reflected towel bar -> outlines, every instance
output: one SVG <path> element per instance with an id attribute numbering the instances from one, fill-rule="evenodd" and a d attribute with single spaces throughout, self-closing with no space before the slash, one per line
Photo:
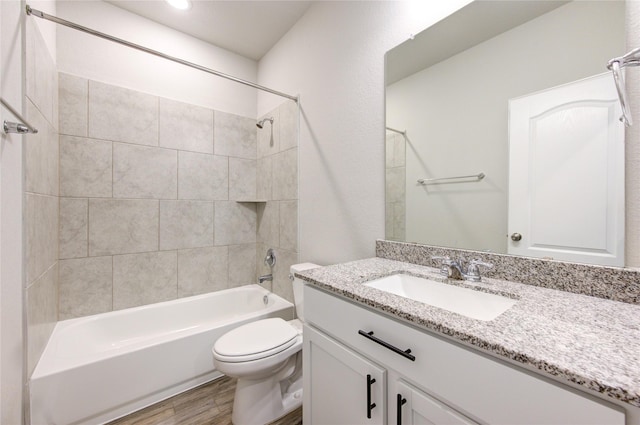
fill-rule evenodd
<path id="1" fill-rule="evenodd" d="M 627 127 L 633 124 L 630 110 L 628 104 L 625 83 L 622 68 L 630 66 L 640 66 L 640 48 L 636 48 L 622 56 L 611 59 L 607 64 L 607 68 L 612 71 L 623 115 L 620 117 L 620 121 Z"/>
<path id="2" fill-rule="evenodd" d="M 482 180 L 485 176 L 485 174 L 481 172 L 482 173 L 471 175 L 459 176 L 439 178 L 419 179 L 418 178 L 417 183 L 424 185 L 432 183 L 436 183 L 441 181 L 452 180 L 464 179 L 473 178 L 478 181 Z"/>

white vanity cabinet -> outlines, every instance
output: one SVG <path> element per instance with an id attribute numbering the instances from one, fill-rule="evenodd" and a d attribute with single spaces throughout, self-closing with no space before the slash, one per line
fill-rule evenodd
<path id="1" fill-rule="evenodd" d="M 472 425 L 476 423 L 451 408 L 411 385 L 401 380 L 397 380 L 395 390 L 391 396 L 392 402 L 395 403 L 396 411 L 395 422 L 391 420 L 390 423 L 406 425 L 427 425 L 436 424 L 459 425 Z"/>
<path id="2" fill-rule="evenodd" d="M 304 373 L 304 424 L 309 425 L 348 424 L 398 424 L 398 393 L 401 398 L 401 424 L 528 424 L 625 425 L 625 412 L 619 407 L 488 356 L 484 354 L 313 287 L 305 284 Z M 371 418 L 367 418 L 367 389 L 371 390 L 370 401 L 376 405 L 371 411 Z M 367 385 L 367 374 L 377 381 L 371 385 Z"/>
<path id="3" fill-rule="evenodd" d="M 386 370 L 312 328 L 307 327 L 304 331 L 306 356 L 309 360 L 305 372 L 311 387 L 308 393 L 313 393 L 313 408 L 309 410 L 309 417 L 304 423 L 347 425 L 363 423 L 381 425 L 386 423 Z"/>
<path id="4" fill-rule="evenodd" d="M 379 425 L 387 423 L 387 405 L 400 406 L 400 417 L 395 410 L 396 423 L 407 425 L 437 424 L 468 425 L 476 424 L 400 378 L 395 377 L 394 381 L 387 384 L 387 371 L 359 354 L 311 327 L 306 326 L 304 330 L 305 334 L 305 361 L 308 366 L 305 370 L 306 383 L 305 394 L 311 395 L 305 407 L 305 419 L 303 423 L 341 425 L 366 424 Z M 386 397 L 390 398 L 385 402 Z"/>

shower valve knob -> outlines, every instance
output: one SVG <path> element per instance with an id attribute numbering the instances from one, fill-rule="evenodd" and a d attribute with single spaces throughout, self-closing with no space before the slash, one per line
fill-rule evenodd
<path id="1" fill-rule="evenodd" d="M 268 249 L 267 254 L 264 260 L 264 264 L 270 267 L 273 267 L 276 263 L 276 257 L 275 252 L 272 248 Z"/>

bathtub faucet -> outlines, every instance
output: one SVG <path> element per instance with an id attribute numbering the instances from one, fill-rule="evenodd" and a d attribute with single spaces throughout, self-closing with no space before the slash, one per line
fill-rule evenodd
<path id="1" fill-rule="evenodd" d="M 273 275 L 271 274 L 265 274 L 267 275 L 263 275 L 258 278 L 260 284 L 266 281 L 273 281 Z"/>

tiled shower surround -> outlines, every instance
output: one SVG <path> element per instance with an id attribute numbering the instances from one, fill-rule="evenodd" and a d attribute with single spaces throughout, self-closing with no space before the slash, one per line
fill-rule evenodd
<path id="1" fill-rule="evenodd" d="M 297 107 L 290 101 L 275 110 L 279 117 L 278 139 L 283 132 L 293 139 L 291 152 L 275 152 L 269 178 L 290 191 L 285 199 L 278 193 L 261 194 L 268 203 L 255 203 L 257 186 L 267 172 L 261 168 L 257 176 L 259 144 L 257 131 L 256 120 L 158 97 L 115 86 L 60 73 L 60 153 L 59 320 L 164 301 L 256 282 L 258 242 L 262 205 L 281 208 L 284 199 L 297 206 Z M 297 239 L 296 214 L 291 212 L 277 226 L 278 233 Z M 293 163 L 283 164 L 280 155 L 292 157 Z M 271 246 L 279 251 L 279 242 Z"/>
<path id="2" fill-rule="evenodd" d="M 273 125 L 266 123 L 263 128 L 257 131 L 257 198 L 267 202 L 258 204 L 257 255 L 257 269 L 258 275 L 268 274 L 272 271 L 262 262 L 269 247 L 276 249 L 277 262 L 273 270 L 273 292 L 293 302 L 293 296 L 291 282 L 288 277 L 290 266 L 298 262 L 297 228 L 298 197 L 297 188 L 298 165 L 297 160 L 297 121 L 296 105 L 292 102 L 287 102 L 259 118 L 274 118 Z M 265 282 L 265 288 L 271 289 L 269 282 Z"/>
<path id="3" fill-rule="evenodd" d="M 27 120 L 40 131 L 36 134 L 27 135 L 24 140 L 24 216 L 26 255 L 25 270 L 27 325 L 27 373 L 31 374 L 47 342 L 58 317 L 57 305 L 58 293 L 58 209 L 59 205 L 58 170 L 58 91 L 56 65 L 38 28 L 32 20 L 26 20 L 26 89 L 25 110 Z"/>
<path id="4" fill-rule="evenodd" d="M 387 131 L 385 142 L 385 225 L 385 239 L 401 241 L 405 239 L 406 191 L 405 187 L 406 165 L 406 142 L 405 135 L 394 132 Z"/>

